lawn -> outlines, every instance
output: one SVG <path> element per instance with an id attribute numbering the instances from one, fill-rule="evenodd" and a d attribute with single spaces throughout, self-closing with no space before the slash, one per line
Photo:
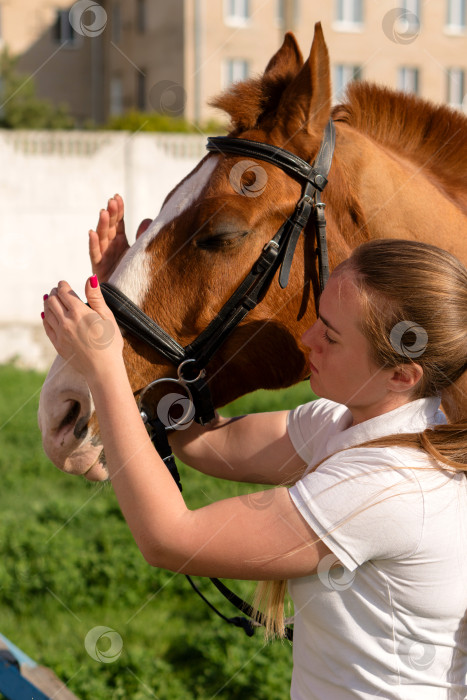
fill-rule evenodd
<path id="1" fill-rule="evenodd" d="M 192 591 L 184 577 L 150 567 L 141 556 L 122 517 L 110 485 L 90 484 L 79 478 L 66 476 L 54 468 L 43 453 L 36 418 L 39 394 L 44 377 L 37 373 L 0 365 L 0 468 L 2 476 L 0 534 L 1 561 L 0 578 L 0 631 L 39 663 L 51 667 L 81 700 L 144 700 L 151 697 L 163 700 L 207 700 L 211 698 L 262 700 L 282 700 L 288 696 L 292 657 L 290 644 L 277 642 L 265 645 L 261 631 L 252 638 L 216 617 Z M 218 482 L 180 464 L 185 497 L 189 507 L 197 507 L 218 499 L 253 489 L 230 482 Z M 225 415 L 292 407 L 311 398 L 309 386 L 305 383 L 281 392 L 257 392 L 234 403 L 224 410 Z M 237 613 L 205 580 L 199 579 L 201 587 L 228 617 Z M 234 581 L 231 586 L 240 594 L 251 598 L 254 584 Z M 96 627 L 111 628 L 108 633 Z"/>

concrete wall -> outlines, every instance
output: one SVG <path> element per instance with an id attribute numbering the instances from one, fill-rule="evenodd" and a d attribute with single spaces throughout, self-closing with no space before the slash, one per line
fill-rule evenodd
<path id="1" fill-rule="evenodd" d="M 46 368 L 53 356 L 41 325 L 42 296 L 61 279 L 67 279 L 79 294 L 83 294 L 84 282 L 91 272 L 87 249 L 87 231 L 95 227 L 99 210 L 105 206 L 109 197 L 118 192 L 123 196 L 126 206 L 126 225 L 129 238 L 133 241 L 138 223 L 144 218 L 156 216 L 166 195 L 196 164 L 205 154 L 206 137 L 196 135 L 132 134 L 120 132 L 42 132 L 0 131 L 0 299 L 0 363 L 16 358 L 22 366 Z"/>

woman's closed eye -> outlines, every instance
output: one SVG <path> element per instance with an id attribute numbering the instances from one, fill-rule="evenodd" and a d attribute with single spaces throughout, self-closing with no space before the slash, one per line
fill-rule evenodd
<path id="1" fill-rule="evenodd" d="M 327 343 L 331 344 L 335 344 L 338 342 L 334 340 L 328 335 L 328 332 L 326 328 L 323 333 L 323 338 L 325 339 Z"/>

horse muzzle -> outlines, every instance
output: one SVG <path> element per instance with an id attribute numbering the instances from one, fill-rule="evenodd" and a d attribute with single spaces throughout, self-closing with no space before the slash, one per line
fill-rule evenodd
<path id="1" fill-rule="evenodd" d="M 76 372 L 58 356 L 52 366 L 42 388 L 39 402 L 38 423 L 41 432 L 44 451 L 55 466 L 66 473 L 85 476 L 88 480 L 99 481 L 109 478 L 102 460 L 102 445 L 90 426 L 90 421 L 94 411 L 91 394 L 83 376 Z"/>

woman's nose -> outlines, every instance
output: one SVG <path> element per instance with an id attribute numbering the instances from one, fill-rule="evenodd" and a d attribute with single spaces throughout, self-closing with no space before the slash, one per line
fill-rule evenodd
<path id="1" fill-rule="evenodd" d="M 314 345 L 313 339 L 314 335 L 314 329 L 316 324 L 314 324 L 304 332 L 300 340 L 304 343 L 303 344 L 310 348 Z"/>

